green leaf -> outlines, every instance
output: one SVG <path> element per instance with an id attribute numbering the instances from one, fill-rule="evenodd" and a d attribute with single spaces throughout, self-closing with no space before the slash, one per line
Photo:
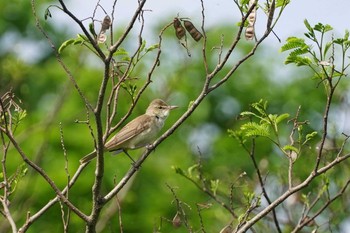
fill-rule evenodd
<path id="1" fill-rule="evenodd" d="M 268 119 L 264 119 L 264 122 L 271 123 L 271 122 L 276 123 L 277 115 L 278 114 L 268 114 Z"/>
<path id="2" fill-rule="evenodd" d="M 324 32 L 327 32 L 333 30 L 333 27 L 329 26 L 331 25 L 326 24 L 324 27 Z"/>
<path id="3" fill-rule="evenodd" d="M 268 125 L 266 124 L 259 124 L 255 122 L 249 122 L 247 123 L 242 125 L 240 128 L 244 137 L 261 136 L 267 137 L 270 136 L 270 130 Z"/>
<path id="4" fill-rule="evenodd" d="M 58 50 L 58 53 L 61 54 L 64 49 L 75 42 L 77 40 L 75 39 L 70 39 L 62 43 Z"/>
<path id="5" fill-rule="evenodd" d="M 151 46 L 146 49 L 146 53 L 155 50 L 153 49 L 158 49 L 159 48 L 159 44 L 158 43 Z"/>
<path id="6" fill-rule="evenodd" d="M 139 51 L 143 51 L 146 45 L 146 40 L 143 40 L 141 45 Z"/>
<path id="7" fill-rule="evenodd" d="M 306 18 L 304 21 L 304 24 L 308 30 L 311 36 L 312 34 L 314 37 L 314 30 L 313 29 L 307 20 Z"/>
<path id="8" fill-rule="evenodd" d="M 289 118 L 290 115 L 287 113 L 286 113 L 279 115 L 276 119 L 276 124 L 278 124 L 282 121 L 288 118 Z"/>
<path id="9" fill-rule="evenodd" d="M 126 56 L 121 59 L 123 61 L 130 62 L 131 60 L 132 59 L 128 56 Z"/>
<path id="10" fill-rule="evenodd" d="M 323 24 L 319 23 L 314 26 L 314 30 L 321 32 L 323 31 Z"/>
<path id="11" fill-rule="evenodd" d="M 255 193 L 254 192 L 250 192 L 246 191 L 245 193 L 244 191 L 244 196 L 247 201 L 249 204 L 253 201 L 255 197 Z"/>
<path id="12" fill-rule="evenodd" d="M 25 176 L 27 174 L 28 168 L 27 168 L 25 163 L 23 163 L 17 167 L 15 174 L 12 175 L 9 179 L 9 184 L 11 188 L 11 192 L 12 192 L 16 189 L 17 185 L 21 178 Z"/>
<path id="13" fill-rule="evenodd" d="M 193 171 L 199 167 L 199 164 L 194 164 L 194 165 L 188 168 L 188 171 L 189 177 L 193 177 Z"/>
<path id="14" fill-rule="evenodd" d="M 315 131 L 306 135 L 306 139 L 303 144 L 304 144 L 309 141 L 313 139 L 318 133 Z"/>
<path id="15" fill-rule="evenodd" d="M 285 62 L 283 63 L 287 64 L 294 63 L 298 66 L 310 66 L 312 64 L 312 60 L 308 57 L 294 56 L 288 56 Z"/>
<path id="16" fill-rule="evenodd" d="M 302 202 L 308 207 L 310 206 L 310 202 L 309 195 L 303 194 L 302 193 L 301 198 Z"/>
<path id="17" fill-rule="evenodd" d="M 210 182 L 210 186 L 212 193 L 213 191 L 214 196 L 216 196 L 217 190 L 219 186 L 219 180 L 217 179 L 215 180 L 211 180 Z"/>
<path id="18" fill-rule="evenodd" d="M 97 35 L 94 28 L 94 23 L 93 22 L 89 24 L 89 29 L 90 33 L 94 36 L 95 40 L 97 37 Z"/>
<path id="19" fill-rule="evenodd" d="M 296 56 L 308 53 L 309 51 L 309 46 L 306 45 L 306 46 L 299 48 L 297 48 L 288 55 L 290 56 Z"/>
<path id="20" fill-rule="evenodd" d="M 280 50 L 282 52 L 298 48 L 302 48 L 306 46 L 307 46 L 304 39 L 295 37 L 290 37 L 286 39 L 286 44 L 283 45 Z"/>
<path id="21" fill-rule="evenodd" d="M 254 116 L 258 118 L 260 117 L 256 114 L 252 112 L 248 111 L 244 111 L 240 113 L 240 116 L 243 117 L 250 116 Z"/>
<path id="22" fill-rule="evenodd" d="M 282 149 L 285 151 L 293 151 L 297 153 L 298 154 L 299 154 L 299 150 L 295 147 L 291 145 L 285 145 Z"/>
<path id="23" fill-rule="evenodd" d="M 321 23 L 319 23 L 315 25 L 313 29 L 316 31 L 318 31 L 322 33 L 328 32 L 329 31 L 334 29 L 329 25 L 328 24 L 324 25 Z"/>
<path id="24" fill-rule="evenodd" d="M 266 116 L 267 102 L 268 101 L 265 101 L 261 99 L 260 101 L 259 99 L 259 102 L 251 104 L 252 107 L 256 110 L 263 116 L 265 117 Z"/>
<path id="25" fill-rule="evenodd" d="M 12 116 L 12 124 L 17 125 L 25 118 L 27 114 L 26 110 L 24 110 L 18 107 L 16 107 Z"/>
<path id="26" fill-rule="evenodd" d="M 89 40 L 85 35 L 79 34 L 78 33 L 77 38 L 72 38 L 63 42 L 61 46 L 59 47 L 58 52 L 60 55 L 64 49 L 70 45 L 74 44 L 72 45 L 83 44 L 85 42 L 91 43 L 90 42 Z"/>
<path id="27" fill-rule="evenodd" d="M 119 49 L 113 54 L 117 56 L 126 55 L 128 56 L 128 52 L 123 48 L 121 48 Z"/>
<path id="28" fill-rule="evenodd" d="M 344 40 L 343 38 L 338 38 L 332 41 L 336 44 L 340 44 L 339 45 L 343 44 Z"/>
<path id="29" fill-rule="evenodd" d="M 240 0 L 241 5 L 245 5 L 249 3 L 249 0 Z"/>
<path id="30" fill-rule="evenodd" d="M 315 41 L 315 39 L 314 35 L 313 35 L 309 33 L 304 33 L 305 36 L 311 40 Z"/>
<path id="31" fill-rule="evenodd" d="M 243 143 L 245 142 L 243 135 L 241 130 L 234 130 L 228 129 L 228 132 L 229 136 L 235 138 L 238 142 Z"/>
<path id="32" fill-rule="evenodd" d="M 329 178 L 324 172 L 321 176 L 323 183 L 322 188 L 321 186 L 321 190 L 320 188 L 319 191 L 318 195 L 320 196 L 326 192 L 328 190 L 330 182 Z"/>
<path id="33" fill-rule="evenodd" d="M 344 43 L 345 49 L 344 47 L 345 52 L 350 46 L 350 41 L 348 40 L 349 41 L 345 41 Z"/>
<path id="34" fill-rule="evenodd" d="M 84 35 L 83 34 L 79 34 L 78 33 L 77 38 L 76 40 L 80 42 L 86 42 L 90 43 L 89 39 Z"/>
<path id="35" fill-rule="evenodd" d="M 250 23 L 246 20 L 244 23 L 243 27 L 247 27 L 249 24 Z M 242 23 L 241 21 L 237 22 L 236 25 L 237 27 L 241 27 Z"/>
<path id="36" fill-rule="evenodd" d="M 276 8 L 277 8 L 288 5 L 290 2 L 290 0 L 277 0 L 276 3 Z"/>
<path id="37" fill-rule="evenodd" d="M 327 42 L 324 47 L 323 57 L 326 57 L 326 55 L 329 49 L 332 45 L 334 43 L 330 42 Z"/>
<path id="38" fill-rule="evenodd" d="M 174 169 L 176 173 L 181 175 L 185 176 L 185 175 L 184 171 L 180 168 L 175 166 L 172 166 L 172 169 Z"/>

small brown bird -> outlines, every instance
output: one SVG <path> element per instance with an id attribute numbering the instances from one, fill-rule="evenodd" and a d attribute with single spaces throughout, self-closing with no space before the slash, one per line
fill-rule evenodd
<path id="1" fill-rule="evenodd" d="M 127 152 L 127 150 L 131 149 L 135 149 L 139 148 L 144 147 L 152 143 L 163 126 L 165 121 L 169 114 L 170 110 L 177 108 L 177 106 L 170 106 L 166 104 L 162 99 L 156 99 L 151 102 L 146 111 L 146 113 L 136 118 L 130 122 L 125 126 L 106 143 L 105 142 L 104 149 L 106 151 L 118 153 L 122 151 L 128 155 L 132 161 L 133 160 Z M 80 161 L 81 164 L 86 163 L 95 158 L 97 154 L 95 149 L 94 151 L 83 157 Z"/>

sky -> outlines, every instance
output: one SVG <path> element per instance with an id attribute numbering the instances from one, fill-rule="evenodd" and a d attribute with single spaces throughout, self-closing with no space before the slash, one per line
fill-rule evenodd
<path id="1" fill-rule="evenodd" d="M 333 26 L 336 32 L 341 34 L 346 29 L 350 29 L 350 16 L 349 12 L 350 4 L 350 0 L 291 0 L 275 30 L 279 37 L 284 41 L 288 37 L 292 35 L 301 35 L 304 31 L 304 26 L 303 22 L 306 17 L 311 25 L 315 24 L 319 22 Z M 170 14 L 173 18 L 178 14 L 182 17 L 188 17 L 195 22 L 201 23 L 201 4 L 200 0 L 178 0 L 174 1 L 154 0 L 149 0 L 146 4 L 144 9 L 152 10 L 145 14 L 147 23 L 156 24 Z M 204 0 L 204 4 L 206 12 L 206 24 L 209 28 L 223 22 L 236 24 L 240 17 L 240 14 L 233 0 Z M 127 22 L 137 5 L 137 0 L 117 0 L 116 22 Z M 96 1 L 84 1 L 83 6 L 81 1 L 72 1 L 72 6 L 81 18 L 89 17 Z M 108 5 L 113 1 L 107 0 L 100 0 L 101 5 L 108 11 Z M 257 19 L 257 27 L 262 20 L 259 19 L 265 18 L 260 10 Z M 269 43 L 274 43 L 276 40 L 268 40 Z M 266 1 L 259 0 L 260 5 Z"/>
<path id="2" fill-rule="evenodd" d="M 350 29 L 350 15 L 348 11 L 350 8 L 350 0 L 291 0 L 280 20 L 274 30 L 283 43 L 289 36 L 302 36 L 305 31 L 303 22 L 305 18 L 313 25 L 319 22 L 333 26 L 336 36 L 340 36 L 344 34 L 345 29 Z M 172 18 L 177 16 L 190 18 L 195 25 L 201 25 L 201 4 L 200 0 L 176 0 L 172 1 L 158 0 L 148 0 L 144 8 L 145 12 L 146 28 L 145 35 L 152 30 L 147 30 L 147 27 L 152 28 L 162 22 L 168 23 Z M 233 0 L 204 0 L 205 13 L 206 19 L 205 25 L 207 30 L 211 28 L 224 23 L 236 25 L 240 18 L 240 14 Z M 65 1 L 68 8 L 80 19 L 85 19 L 91 17 L 97 2 L 99 1 L 101 5 L 107 12 L 110 16 L 113 0 L 96 0 L 92 1 L 78 0 L 75 1 Z M 40 55 L 36 52 L 41 49 L 45 42 L 40 43 L 20 40 L 19 39 L 14 47 L 18 52 L 18 56 L 30 63 L 40 59 Z M 125 25 L 133 14 L 137 6 L 137 0 L 117 0 L 114 25 L 116 28 L 120 25 Z M 50 8 L 53 17 L 46 22 L 54 25 L 60 27 L 68 28 L 72 33 L 72 37 L 81 32 L 77 25 L 73 23 L 71 19 L 56 8 Z M 257 36 L 262 35 L 266 26 L 266 20 L 261 11 L 258 11 L 256 26 Z M 272 34 L 264 43 L 279 48 L 281 45 Z M 103 19 L 105 13 L 99 8 L 96 12 L 97 18 Z M 6 43 L 13 44 L 13 38 L 10 35 L 1 42 Z M 46 8 L 45 6 L 40 9 L 42 17 Z M 259 0 L 260 5 L 266 1 Z M 86 20 L 86 25 L 92 21 Z"/>

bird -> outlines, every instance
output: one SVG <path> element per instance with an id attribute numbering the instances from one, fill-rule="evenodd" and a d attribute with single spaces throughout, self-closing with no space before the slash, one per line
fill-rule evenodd
<path id="1" fill-rule="evenodd" d="M 135 162 L 127 152 L 130 148 L 131 150 L 136 149 L 150 145 L 154 140 L 159 132 L 162 128 L 166 119 L 171 111 L 172 110 L 178 107 L 169 105 L 161 99 L 154 99 L 149 105 L 145 113 L 137 117 L 131 121 L 126 125 L 117 133 L 109 140 L 105 143 L 104 147 L 104 151 L 113 152 L 116 154 L 122 152 L 124 152 L 135 164 Z M 81 165 L 89 162 L 96 157 L 97 153 L 95 150 L 83 157 L 80 161 Z"/>

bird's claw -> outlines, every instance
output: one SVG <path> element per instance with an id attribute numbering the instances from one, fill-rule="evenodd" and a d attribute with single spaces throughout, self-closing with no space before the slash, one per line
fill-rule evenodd
<path id="1" fill-rule="evenodd" d="M 137 165 L 137 163 L 135 161 L 131 163 L 132 167 L 136 170 L 140 170 L 138 169 L 142 166 L 141 165 Z"/>

